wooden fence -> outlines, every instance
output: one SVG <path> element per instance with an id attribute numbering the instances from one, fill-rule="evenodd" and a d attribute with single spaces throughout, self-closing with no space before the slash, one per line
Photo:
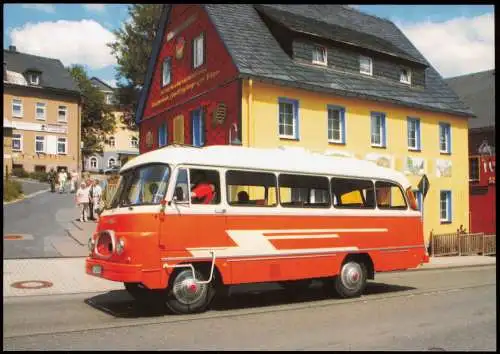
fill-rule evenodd
<path id="1" fill-rule="evenodd" d="M 460 256 L 465 255 L 496 255 L 496 235 L 486 235 L 483 233 L 460 233 L 438 234 L 431 234 L 430 245 L 430 252 L 431 256 L 449 256 L 456 255 Z"/>

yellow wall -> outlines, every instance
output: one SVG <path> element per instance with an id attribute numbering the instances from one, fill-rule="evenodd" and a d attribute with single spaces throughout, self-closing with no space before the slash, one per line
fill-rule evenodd
<path id="1" fill-rule="evenodd" d="M 63 166 L 70 169 L 76 169 L 81 165 L 80 144 L 80 136 L 81 116 L 78 98 L 69 96 L 50 93 L 45 90 L 37 90 L 29 88 L 13 88 L 4 86 L 4 117 L 14 124 L 18 122 L 41 124 L 50 124 L 62 126 L 67 126 L 67 133 L 60 133 L 19 129 L 13 128 L 13 134 L 21 134 L 23 138 L 23 152 L 13 152 L 13 164 L 21 164 L 26 171 L 33 171 L 36 164 L 46 166 L 46 172 L 52 167 Z M 54 135 L 67 138 L 67 155 L 58 155 L 52 156 L 48 154 L 39 154 L 35 153 L 35 135 Z M 23 115 L 21 118 L 12 116 L 12 103 L 13 99 L 21 99 L 23 106 Z M 37 102 L 46 103 L 46 111 L 45 120 L 37 120 L 35 115 Z M 67 106 L 67 123 L 58 122 L 58 106 Z"/>
<path id="2" fill-rule="evenodd" d="M 115 117 L 116 124 L 114 133 L 112 135 L 115 139 L 115 146 L 113 147 L 106 143 L 104 147 L 104 152 L 123 151 L 134 151 L 134 150 L 138 151 L 138 146 L 134 148 L 130 146 L 130 140 L 132 136 L 139 137 L 139 132 L 132 131 L 128 129 L 121 121 L 121 117 L 123 116 L 123 112 L 117 112 L 112 113 Z"/>
<path id="3" fill-rule="evenodd" d="M 373 153 L 393 155 L 396 169 L 402 172 L 406 156 L 425 158 L 426 162 L 426 174 L 430 183 L 430 188 L 424 203 L 424 233 L 427 241 L 431 230 L 435 233 L 455 232 L 461 224 L 469 230 L 468 195 L 468 129 L 467 118 L 421 110 L 372 101 L 346 98 L 291 88 L 280 87 L 245 79 L 243 86 L 242 109 L 242 134 L 243 146 L 273 148 L 281 145 L 303 147 L 313 151 L 323 152 L 329 149 L 341 150 L 352 153 L 358 158 L 365 158 L 366 154 Z M 278 133 L 278 101 L 280 97 L 299 100 L 299 140 L 280 139 Z M 343 106 L 346 111 L 345 117 L 346 125 L 346 145 L 329 143 L 327 133 L 327 105 Z M 387 148 L 372 148 L 370 140 L 371 122 L 370 111 L 379 111 L 386 113 Z M 420 118 L 421 152 L 408 151 L 407 138 L 407 116 Z M 441 224 L 439 213 L 440 190 L 452 190 L 452 224 Z M 451 123 L 451 155 L 440 154 L 439 149 L 439 122 Z M 435 159 L 452 160 L 452 177 L 437 177 Z M 408 175 L 409 180 L 415 188 L 422 176 Z"/>

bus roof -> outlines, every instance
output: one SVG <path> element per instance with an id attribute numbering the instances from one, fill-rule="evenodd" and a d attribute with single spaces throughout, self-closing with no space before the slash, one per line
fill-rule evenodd
<path id="1" fill-rule="evenodd" d="M 376 178 L 393 180 L 401 184 L 403 188 L 409 187 L 410 183 L 403 173 L 392 169 L 379 166 L 373 162 L 350 157 L 339 157 L 308 151 L 302 148 L 291 147 L 270 149 L 225 145 L 217 145 L 200 148 L 172 145 L 142 154 L 129 161 L 122 167 L 121 172 L 137 166 L 152 163 L 185 164 L 233 168 L 315 174 L 347 176 L 367 178 Z"/>

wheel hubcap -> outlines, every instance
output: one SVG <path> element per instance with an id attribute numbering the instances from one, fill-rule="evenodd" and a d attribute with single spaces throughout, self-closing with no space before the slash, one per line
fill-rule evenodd
<path id="1" fill-rule="evenodd" d="M 343 266 L 341 273 L 341 280 L 343 285 L 347 288 L 353 290 L 357 289 L 361 284 L 361 275 L 362 270 L 360 265 L 354 262 L 349 262 Z"/>
<path id="2" fill-rule="evenodd" d="M 201 299 L 206 294 L 207 288 L 207 284 L 198 284 L 194 281 L 191 270 L 187 270 L 180 272 L 174 281 L 173 286 L 173 293 L 176 299 L 183 304 L 188 305 L 195 303 Z M 196 277 L 200 276 L 197 272 Z"/>

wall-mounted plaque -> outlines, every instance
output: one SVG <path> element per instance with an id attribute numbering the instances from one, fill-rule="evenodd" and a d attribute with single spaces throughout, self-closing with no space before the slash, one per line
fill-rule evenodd
<path id="1" fill-rule="evenodd" d="M 452 164 L 451 160 L 446 160 L 436 159 L 436 176 L 439 177 L 451 177 L 452 175 Z"/>
<path id="2" fill-rule="evenodd" d="M 416 175 L 421 175 L 425 174 L 426 166 L 425 161 L 423 158 L 413 157 L 407 156 L 405 162 L 404 168 L 404 172 L 407 174 Z"/>
<path id="3" fill-rule="evenodd" d="M 222 103 L 218 103 L 216 108 L 213 113 L 213 124 L 215 125 L 219 125 L 223 124 L 226 118 L 227 114 L 227 108 L 226 104 Z"/>
<path id="4" fill-rule="evenodd" d="M 176 41 L 175 48 L 175 58 L 179 60 L 183 58 L 185 45 L 185 40 L 183 37 L 179 37 Z"/>

